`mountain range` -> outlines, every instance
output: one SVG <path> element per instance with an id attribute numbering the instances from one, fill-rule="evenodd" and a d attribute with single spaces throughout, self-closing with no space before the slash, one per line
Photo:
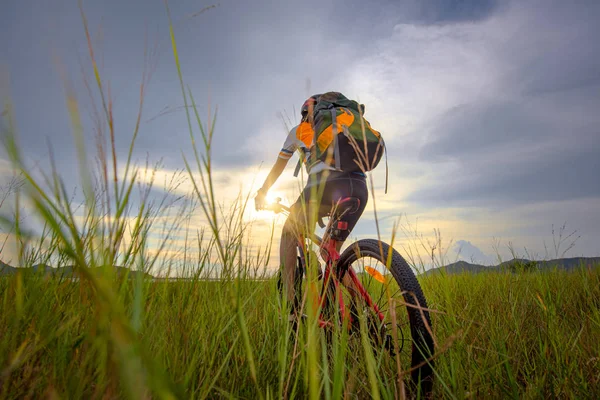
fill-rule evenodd
<path id="1" fill-rule="evenodd" d="M 464 261 L 460 261 L 441 267 L 428 270 L 424 273 L 429 275 L 443 272 L 448 274 L 467 273 L 495 272 L 506 271 L 517 272 L 522 271 L 547 270 L 558 269 L 570 271 L 580 268 L 591 268 L 600 266 L 600 257 L 576 257 L 572 258 L 564 258 L 542 261 L 535 261 L 516 258 L 499 264 L 494 266 L 486 266 L 478 264 L 474 264 Z"/>

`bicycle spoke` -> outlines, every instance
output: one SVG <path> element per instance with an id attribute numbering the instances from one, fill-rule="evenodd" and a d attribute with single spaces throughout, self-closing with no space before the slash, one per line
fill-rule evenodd
<path id="1" fill-rule="evenodd" d="M 367 329 L 371 332 L 372 338 L 377 343 L 376 347 L 380 350 L 387 349 L 393 352 L 397 351 L 401 353 L 405 347 L 404 342 L 411 342 L 410 335 L 404 331 L 409 325 L 409 321 L 404 316 L 406 312 L 396 312 L 397 318 L 395 322 L 397 328 L 398 344 L 396 349 L 389 346 L 393 346 L 391 313 L 389 312 L 390 299 L 398 298 L 404 300 L 401 296 L 402 290 L 397 285 L 389 273 L 383 274 L 379 271 L 387 271 L 385 265 L 379 259 L 369 256 L 364 256 L 357 259 L 350 265 L 359 276 L 359 280 L 366 292 L 370 295 L 371 299 L 378 309 L 385 317 L 384 321 L 380 321 L 375 315 L 370 307 L 363 308 L 365 304 L 360 307 L 361 313 L 365 311 L 370 311 L 367 315 Z M 346 287 L 348 293 L 354 300 L 361 295 L 352 287 Z M 399 311 L 405 307 L 402 304 L 396 303 L 395 308 Z M 382 276 L 385 281 L 381 282 Z M 389 287 L 393 285 L 396 287 Z"/>
<path id="2" fill-rule="evenodd" d="M 352 284 L 346 281 L 344 297 L 350 296 L 350 301 L 360 318 L 360 328 L 357 332 L 355 324 L 350 337 L 354 348 L 349 353 L 348 358 L 360 364 L 348 370 L 350 377 L 356 372 L 365 372 L 364 353 L 360 342 L 365 339 L 356 340 L 362 333 L 366 333 L 376 353 L 376 368 L 386 372 L 397 372 L 398 365 L 396 356 L 400 357 L 401 369 L 407 371 L 411 366 L 420 365 L 419 357 L 425 357 L 414 353 L 414 340 L 423 343 L 423 336 L 430 353 L 433 354 L 434 344 L 428 331 L 424 329 L 423 318 L 430 325 L 428 313 L 417 313 L 413 308 L 409 308 L 403 294 L 403 288 L 416 294 L 422 304 L 426 303 L 418 283 L 410 267 L 400 255 L 386 244 L 376 240 L 365 239 L 358 242 L 342 254 L 340 261 L 344 268 L 352 268 L 357 275 L 358 281 Z M 432 377 L 431 364 L 424 364 L 418 369 L 425 375 L 418 375 Z M 390 251 L 393 251 L 391 265 L 384 264 Z M 358 374 L 357 380 L 365 376 Z M 372 306 L 367 305 L 372 301 Z M 363 383 L 356 382 L 359 386 Z"/>

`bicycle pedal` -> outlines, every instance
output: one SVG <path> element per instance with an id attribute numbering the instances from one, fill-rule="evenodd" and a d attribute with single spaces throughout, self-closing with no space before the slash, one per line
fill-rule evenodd
<path id="1" fill-rule="evenodd" d="M 389 354 L 393 357 L 396 355 L 392 338 L 390 335 L 386 335 L 385 342 L 384 347 L 385 345 L 386 350 L 388 350 Z"/>

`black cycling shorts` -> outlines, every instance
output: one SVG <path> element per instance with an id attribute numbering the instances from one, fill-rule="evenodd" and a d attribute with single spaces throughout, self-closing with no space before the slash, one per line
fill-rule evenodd
<path id="1" fill-rule="evenodd" d="M 346 213 L 340 220 L 348 223 L 348 230 L 344 232 L 340 235 L 342 240 L 346 240 L 361 216 L 366 206 L 368 199 L 368 191 L 365 174 L 359 173 L 345 173 L 330 171 L 325 184 L 319 206 L 319 217 L 325 217 L 331 210 L 333 205 L 343 198 L 350 197 L 358 198 L 360 202 L 358 210 L 352 213 Z M 317 186 L 317 192 L 321 184 L 323 172 L 309 176 L 309 182 L 295 203 L 291 207 L 291 215 L 294 220 L 303 222 L 306 220 L 303 211 L 303 201 L 306 207 L 311 207 L 320 199 L 316 198 L 311 202 L 311 195 L 315 195 L 313 187 Z"/>

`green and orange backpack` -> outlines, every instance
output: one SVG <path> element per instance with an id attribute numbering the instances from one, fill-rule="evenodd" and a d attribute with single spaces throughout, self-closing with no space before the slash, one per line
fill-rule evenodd
<path id="1" fill-rule="evenodd" d="M 364 117 L 365 106 L 349 98 L 338 92 L 326 92 L 328 93 L 314 95 L 305 101 L 301 110 L 302 122 L 298 128 L 297 132 L 310 150 L 310 156 L 305 159 L 308 168 L 318 161 L 322 161 L 338 170 L 346 172 L 365 172 L 373 170 L 379 163 L 385 151 L 385 144 L 380 133 L 372 128 L 370 124 Z M 387 167 L 386 169 L 386 192 L 387 190 Z M 297 176 L 299 169 L 297 167 L 294 176 Z"/>

